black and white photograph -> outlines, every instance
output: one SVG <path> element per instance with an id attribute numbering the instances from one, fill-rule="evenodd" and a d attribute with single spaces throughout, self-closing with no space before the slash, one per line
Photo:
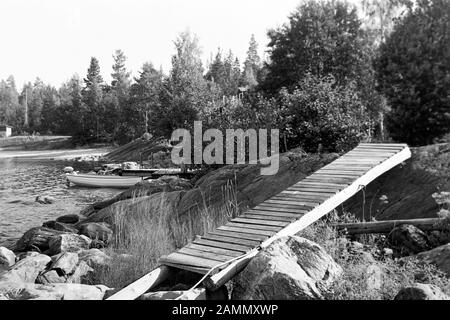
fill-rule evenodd
<path id="1" fill-rule="evenodd" d="M 18 300 L 135 300 L 150 313 L 158 303 L 165 316 L 148 315 L 154 319 L 277 318 L 287 314 L 287 300 L 320 300 L 324 302 L 419 300 L 450 300 L 450 0 L 0 0 L 0 308 Z M 291 312 L 298 312 L 304 302 L 296 301 Z"/>

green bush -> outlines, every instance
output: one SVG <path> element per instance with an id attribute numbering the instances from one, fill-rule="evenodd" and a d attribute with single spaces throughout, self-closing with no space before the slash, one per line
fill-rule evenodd
<path id="1" fill-rule="evenodd" d="M 291 133 L 288 140 L 289 147 L 295 147 L 299 146 L 309 152 L 316 152 L 321 144 L 324 151 L 335 152 L 346 151 L 355 147 L 364 135 L 369 134 L 370 122 L 355 85 L 351 83 L 344 86 L 337 85 L 333 76 L 321 78 L 308 74 L 291 93 L 283 88 L 279 94 L 279 104 L 286 109 L 291 117 L 290 121 Z"/>

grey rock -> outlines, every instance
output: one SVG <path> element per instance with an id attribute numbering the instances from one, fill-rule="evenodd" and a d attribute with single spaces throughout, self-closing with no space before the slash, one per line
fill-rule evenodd
<path id="1" fill-rule="evenodd" d="M 442 292 L 442 290 L 436 286 L 431 284 L 414 283 L 414 284 L 408 287 L 402 288 L 397 294 L 393 300 L 449 300 L 450 298 Z"/>
<path id="2" fill-rule="evenodd" d="M 59 254 L 52 257 L 52 263 L 50 267 L 50 269 L 55 270 L 61 275 L 69 275 L 73 273 L 79 261 L 78 255 L 77 253 L 69 252 L 64 252 Z"/>
<path id="3" fill-rule="evenodd" d="M 42 227 L 37 227 L 33 228 L 24 233 L 24 234 L 17 242 L 15 247 L 15 251 L 26 251 L 37 250 L 42 252 L 49 249 L 49 243 L 51 238 L 58 235 L 64 234 L 64 232 L 59 231 L 48 228 Z"/>
<path id="4" fill-rule="evenodd" d="M 43 227 L 51 229 L 54 229 L 56 222 L 55 220 L 51 220 L 50 221 L 46 221 L 42 224 L 42 228 Z"/>
<path id="5" fill-rule="evenodd" d="M 257 299 L 269 300 L 274 299 L 323 299 L 321 291 L 329 287 L 342 272 L 342 268 L 318 244 L 303 238 L 293 236 L 279 239 L 258 253 L 235 279 L 232 295 L 232 299 L 252 300 Z"/>
<path id="6" fill-rule="evenodd" d="M 47 265 L 50 263 L 51 259 L 49 256 L 42 254 L 38 254 L 31 256 L 29 256 L 19 261 L 12 266 L 11 266 L 9 270 L 5 271 L 0 274 L 0 283 L 9 281 L 22 282 L 28 282 L 33 283 L 41 272 L 46 269 Z"/>
<path id="7" fill-rule="evenodd" d="M 387 257 L 392 257 L 393 255 L 393 250 L 389 248 L 383 248 L 383 255 Z"/>
<path id="8" fill-rule="evenodd" d="M 87 236 L 69 233 L 65 233 L 52 237 L 49 242 L 49 253 L 53 255 L 57 254 L 61 252 L 78 252 L 84 249 L 88 249 L 90 245 L 91 241 Z"/>
<path id="9" fill-rule="evenodd" d="M 100 250 L 98 249 L 91 249 L 87 250 L 83 250 L 78 254 L 80 262 L 81 261 L 87 262 L 85 263 L 92 268 L 96 269 L 100 267 L 104 267 L 109 266 L 111 259 L 110 257 Z"/>
<path id="10" fill-rule="evenodd" d="M 69 215 L 64 215 L 57 218 L 56 221 L 59 222 L 69 224 L 74 224 L 78 222 L 79 222 L 80 218 L 79 215 L 75 214 L 67 214 Z"/>
<path id="11" fill-rule="evenodd" d="M 436 266 L 445 273 L 450 279 L 450 243 L 447 244 L 428 251 L 422 252 L 416 255 L 417 258 L 430 264 L 434 264 Z"/>
<path id="12" fill-rule="evenodd" d="M 51 204 L 55 202 L 55 199 L 53 197 L 49 196 L 37 196 L 35 199 L 35 201 L 41 204 Z"/>
<path id="13" fill-rule="evenodd" d="M 394 246 L 400 249 L 406 250 L 410 254 L 415 254 L 424 251 L 429 250 L 430 246 L 429 241 L 427 235 L 423 231 L 412 225 L 403 224 L 397 227 L 392 230 L 388 237 L 389 242 Z"/>
<path id="14" fill-rule="evenodd" d="M 42 284 L 61 283 L 65 283 L 67 279 L 66 280 L 66 276 L 62 275 L 61 275 L 55 270 L 48 270 L 43 272 L 37 277 L 36 282 L 38 284 Z"/>
<path id="15" fill-rule="evenodd" d="M 113 231 L 104 223 L 98 223 L 93 222 L 89 223 L 83 224 L 79 226 L 79 233 L 88 237 L 91 239 L 99 240 L 105 242 L 103 243 L 108 243 L 112 237 Z"/>
<path id="16" fill-rule="evenodd" d="M 53 283 L 44 285 L 40 284 L 26 284 L 21 286 L 17 286 L 14 291 L 9 292 L 7 295 L 10 299 L 19 300 L 102 300 L 106 292 L 109 288 L 102 285 L 88 285 L 80 284 L 58 283 Z"/>
<path id="17" fill-rule="evenodd" d="M 4 247 L 0 247 L 0 268 L 8 268 L 14 264 L 15 264 L 16 257 L 13 251 L 10 250 Z"/>

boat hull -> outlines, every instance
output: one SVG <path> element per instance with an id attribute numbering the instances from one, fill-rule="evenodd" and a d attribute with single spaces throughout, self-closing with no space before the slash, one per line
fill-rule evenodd
<path id="1" fill-rule="evenodd" d="M 65 174 L 68 181 L 78 186 L 84 187 L 101 188 L 128 188 L 143 180 L 143 177 L 129 176 L 124 177 L 122 176 L 104 176 L 100 175 L 78 174 Z"/>

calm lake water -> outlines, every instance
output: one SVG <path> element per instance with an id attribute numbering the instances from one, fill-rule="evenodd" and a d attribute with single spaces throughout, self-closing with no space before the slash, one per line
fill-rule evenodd
<path id="1" fill-rule="evenodd" d="M 96 201 L 109 198 L 121 192 L 121 189 L 98 189 L 74 187 L 68 187 L 63 172 L 63 167 L 70 166 L 81 172 L 87 172 L 93 169 L 93 163 L 79 162 L 67 160 L 34 159 L 26 158 L 0 158 L 0 246 L 10 246 L 26 231 L 32 227 L 41 226 L 43 222 L 54 219 L 61 215 L 73 213 L 77 213 L 87 205 Z M 53 196 L 55 202 L 51 204 L 40 204 L 35 201 L 36 196 Z"/>

